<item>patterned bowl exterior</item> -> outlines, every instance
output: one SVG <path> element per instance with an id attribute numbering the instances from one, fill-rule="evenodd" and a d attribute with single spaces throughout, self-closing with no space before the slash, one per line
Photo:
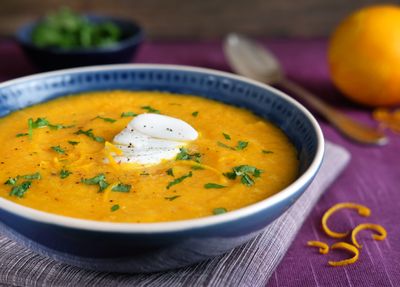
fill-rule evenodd
<path id="1" fill-rule="evenodd" d="M 142 224 L 109 223 L 69 218 L 30 209 L 0 198 L 0 230 L 19 242 L 40 253 L 61 261 L 88 269 L 121 272 L 154 272 L 188 265 L 223 253 L 247 241 L 255 236 L 293 204 L 309 185 L 316 174 L 322 161 L 324 148 L 324 140 L 318 124 L 309 112 L 297 102 L 275 89 L 257 82 L 227 73 L 198 68 L 168 65 L 137 65 L 131 64 L 82 68 L 58 71 L 30 76 L 0 84 L 0 117 L 19 109 L 65 95 L 98 90 L 143 90 L 164 91 L 181 94 L 191 94 L 246 108 L 279 126 L 289 137 L 297 147 L 300 163 L 299 178 L 288 187 L 275 195 L 255 204 L 222 215 L 174 222 Z"/>

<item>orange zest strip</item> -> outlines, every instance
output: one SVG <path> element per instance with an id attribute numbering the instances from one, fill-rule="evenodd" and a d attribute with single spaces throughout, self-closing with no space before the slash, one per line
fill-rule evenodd
<path id="1" fill-rule="evenodd" d="M 353 209 L 357 210 L 358 214 L 362 216 L 366 217 L 370 216 L 371 212 L 369 208 L 363 205 L 353 203 L 345 202 L 344 203 L 340 203 L 336 204 L 327 210 L 324 214 L 322 218 L 322 228 L 327 235 L 334 238 L 342 238 L 347 236 L 349 232 L 344 233 L 340 233 L 333 231 L 328 227 L 327 222 L 330 216 L 335 212 L 341 209 L 347 208 L 349 209 Z"/>
<path id="2" fill-rule="evenodd" d="M 325 242 L 317 241 L 309 241 L 308 240 L 307 245 L 313 247 L 318 247 L 319 249 L 319 253 L 323 254 L 327 254 L 329 251 L 329 246 Z"/>
<path id="3" fill-rule="evenodd" d="M 387 235 L 387 232 L 381 225 L 369 223 L 362 223 L 364 224 L 360 224 L 353 229 L 351 235 L 351 240 L 354 245 L 358 248 L 359 248 L 363 247 L 357 242 L 356 237 L 358 233 L 362 230 L 368 229 L 373 230 L 379 233 L 380 234 L 372 234 L 372 238 L 380 241 L 385 239 Z"/>
<path id="4" fill-rule="evenodd" d="M 328 261 L 328 265 L 336 267 L 337 266 L 343 266 L 355 263 L 358 260 L 359 256 L 359 250 L 354 246 L 348 243 L 344 242 L 337 242 L 331 246 L 331 249 L 342 249 L 348 251 L 349 251 L 354 254 L 354 256 L 348 259 L 343 260 L 339 261 Z"/>

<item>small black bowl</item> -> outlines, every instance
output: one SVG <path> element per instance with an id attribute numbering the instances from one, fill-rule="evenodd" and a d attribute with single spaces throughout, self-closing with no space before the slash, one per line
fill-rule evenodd
<path id="1" fill-rule="evenodd" d="M 89 15 L 85 17 L 92 23 L 109 22 L 114 23 L 122 30 L 122 40 L 112 45 L 104 47 L 63 49 L 54 47 L 37 47 L 32 41 L 32 32 L 40 20 L 26 25 L 22 27 L 17 31 L 16 36 L 17 41 L 33 64 L 39 69 L 43 71 L 83 66 L 111 64 L 130 62 L 136 53 L 138 48 L 143 41 L 144 35 L 142 28 L 135 22 L 128 20 L 105 16 L 99 16 Z"/>

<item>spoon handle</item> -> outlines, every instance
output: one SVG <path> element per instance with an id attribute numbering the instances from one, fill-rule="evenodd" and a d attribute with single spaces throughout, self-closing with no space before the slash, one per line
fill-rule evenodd
<path id="1" fill-rule="evenodd" d="M 389 141 L 382 131 L 357 122 L 341 112 L 330 106 L 322 101 L 315 95 L 296 83 L 286 78 L 279 80 L 280 85 L 289 91 L 295 94 L 304 101 L 311 107 L 323 116 L 339 130 L 343 134 L 349 138 L 358 142 L 368 144 L 373 144 L 384 145 Z"/>

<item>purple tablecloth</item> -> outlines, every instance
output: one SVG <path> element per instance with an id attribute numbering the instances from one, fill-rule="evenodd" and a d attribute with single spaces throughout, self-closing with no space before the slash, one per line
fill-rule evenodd
<path id="1" fill-rule="evenodd" d="M 270 280 L 267 286 L 400 286 L 400 279 L 400 136 L 390 134 L 390 143 L 384 147 L 373 147 L 361 146 L 348 141 L 340 135 L 322 119 L 318 118 L 327 139 L 343 146 L 351 152 L 352 160 L 345 172 L 323 196 L 304 225 L 290 249 Z M 330 82 L 326 61 L 326 40 L 272 40 L 265 42 L 276 54 L 282 62 L 288 76 L 338 107 L 348 114 L 362 121 L 373 124 L 370 115 L 370 110 L 364 109 L 350 103 L 342 97 Z M 361 218 L 354 212 L 344 212 L 332 218 L 332 226 L 340 231 L 350 229 L 359 222 L 372 222 L 382 224 L 388 230 L 388 237 L 384 242 L 373 241 L 368 231 L 361 235 L 363 244 L 359 262 L 351 266 L 334 268 L 326 266 L 327 260 L 347 257 L 345 253 L 331 254 L 325 256 L 319 255 L 314 249 L 306 247 L 305 243 L 309 240 L 319 239 L 332 243 L 320 230 L 320 219 L 323 212 L 332 205 L 344 201 L 350 201 L 365 204 L 373 210 L 369 219 Z M 144 45 L 137 58 L 137 62 L 146 63 L 164 63 L 191 65 L 230 71 L 224 58 L 219 42 L 175 42 L 151 42 Z M 6 40 L 0 42 L 0 81 L 34 73 L 33 69 L 13 42 Z"/>

